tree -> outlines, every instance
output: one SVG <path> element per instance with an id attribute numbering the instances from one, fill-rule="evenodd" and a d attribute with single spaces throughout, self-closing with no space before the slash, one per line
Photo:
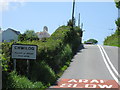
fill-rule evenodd
<path id="1" fill-rule="evenodd" d="M 88 42 L 93 44 L 97 44 L 98 42 L 98 41 L 94 39 L 90 39 L 86 41 L 83 43 L 88 43 Z"/>
<path id="2" fill-rule="evenodd" d="M 71 18 L 67 23 L 67 26 L 72 26 L 70 27 L 75 26 L 75 21 L 76 23 L 75 19 L 75 17 L 72 22 Z"/>
<path id="3" fill-rule="evenodd" d="M 115 22 L 117 26 L 117 30 L 119 30 L 120 32 L 120 18 L 119 16 L 116 22 L 115 20 Z M 120 4 L 120 0 L 114 0 L 117 8 L 118 8 L 118 13 L 119 15 Z"/>
<path id="4" fill-rule="evenodd" d="M 20 34 L 18 37 L 18 41 L 26 41 L 27 40 L 26 35 L 27 34 Z"/>
<path id="5" fill-rule="evenodd" d="M 120 0 L 114 0 L 116 4 L 116 7 L 120 9 Z"/>
<path id="6" fill-rule="evenodd" d="M 37 35 L 34 31 L 35 30 L 27 30 L 23 33 L 25 34 L 21 34 L 18 36 L 18 40 L 23 41 L 30 40 L 30 41 L 34 40 L 38 40 L 38 36 Z"/>
<path id="7" fill-rule="evenodd" d="M 117 18 L 119 19 L 115 22 L 118 27 L 120 27 L 120 18 Z"/>

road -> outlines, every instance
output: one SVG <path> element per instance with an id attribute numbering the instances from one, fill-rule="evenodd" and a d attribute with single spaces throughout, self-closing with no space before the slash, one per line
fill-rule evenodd
<path id="1" fill-rule="evenodd" d="M 72 87 L 72 83 L 70 86 L 70 82 L 77 83 L 77 81 L 78 80 L 89 80 L 89 82 L 86 82 L 86 83 L 90 83 L 90 79 L 91 80 L 97 80 L 95 81 L 91 81 L 91 82 L 98 83 L 100 84 L 99 80 L 109 81 L 107 82 L 103 82 L 107 85 L 111 85 L 111 86 L 107 88 L 111 88 L 115 85 L 118 85 L 112 88 L 114 88 L 118 88 L 119 83 L 118 79 L 119 75 L 118 70 L 118 47 L 107 46 L 95 45 L 84 45 L 84 49 L 80 50 L 74 57 L 69 67 L 68 68 L 59 79 L 58 82 L 59 87 L 67 88 L 67 85 L 70 89 Z M 94 88 L 98 86 L 93 85 L 93 89 Z M 74 86 L 75 87 L 76 87 L 79 88 L 79 87 L 75 86 L 75 83 Z M 82 83 L 82 84 L 85 83 L 84 81 Z M 108 82 L 112 82 L 111 84 Z M 91 85 L 90 89 L 92 87 Z M 69 86 L 68 84 L 69 81 Z M 67 83 L 66 85 L 64 84 Z M 85 87 L 87 87 L 86 85 Z M 71 80 L 73 81 L 70 81 Z M 80 85 L 80 82 L 79 83 Z M 114 84 L 113 83 L 114 81 Z"/>

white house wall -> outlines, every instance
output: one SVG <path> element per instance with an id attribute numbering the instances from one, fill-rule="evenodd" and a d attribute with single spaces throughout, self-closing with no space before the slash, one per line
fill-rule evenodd
<path id="1" fill-rule="evenodd" d="M 0 31 L 0 42 L 2 42 L 2 31 Z"/>
<path id="2" fill-rule="evenodd" d="M 16 40 L 14 41 L 18 40 L 18 35 L 14 32 L 10 30 L 7 30 L 3 32 L 2 35 L 2 41 L 11 42 L 9 41 Z"/>

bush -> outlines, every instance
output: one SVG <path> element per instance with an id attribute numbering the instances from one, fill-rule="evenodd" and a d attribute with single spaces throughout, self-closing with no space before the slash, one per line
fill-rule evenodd
<path id="1" fill-rule="evenodd" d="M 29 40 L 30 41 L 35 40 L 39 40 L 38 36 L 37 35 L 34 31 L 35 30 L 27 30 L 23 33 L 25 34 L 20 34 L 18 37 L 19 42 L 20 41 L 24 41 Z"/>
<path id="2" fill-rule="evenodd" d="M 11 80 L 12 83 L 8 86 L 13 87 L 12 82 L 13 83 L 15 83 L 15 85 L 14 87 L 28 87 L 27 84 L 23 85 L 23 83 L 27 82 L 31 85 L 32 81 L 35 82 L 38 81 L 38 82 L 40 81 L 46 85 L 48 86 L 56 81 L 58 73 L 63 72 L 64 69 L 68 66 L 69 66 L 71 60 L 73 56 L 77 50 L 80 44 L 81 44 L 82 30 L 78 27 L 74 27 L 74 29 L 70 26 L 61 26 L 52 34 L 50 38 L 46 39 L 45 42 L 41 41 L 41 40 L 23 41 L 18 41 L 17 44 L 24 44 L 37 45 L 38 47 L 37 60 L 30 60 L 30 65 L 29 76 L 25 73 L 26 69 L 26 60 L 17 60 L 17 65 L 16 69 L 19 74 L 19 75 L 23 75 L 27 77 L 32 80 L 30 81 L 24 77 L 17 76 L 15 73 L 13 73 L 15 77 L 9 77 L 9 81 Z M 10 52 L 9 52 L 11 49 L 11 43 L 4 43 L 2 44 L 3 50 L 3 54 L 4 52 L 7 57 L 10 57 Z M 8 71 L 12 71 L 13 65 L 12 63 L 13 61 L 11 58 L 9 63 L 9 61 L 10 60 L 6 59 L 1 61 L 6 61 L 8 62 L 7 65 L 11 68 L 9 68 L 10 70 Z M 34 85 L 38 85 L 40 83 L 36 84 L 34 83 Z M 32 88 L 33 86 L 29 86 Z M 20 79 L 16 80 L 18 78 L 19 78 Z M 12 64 L 9 64 L 10 62 Z M 22 79 L 23 81 L 23 82 L 21 81 Z M 17 78 L 15 78 L 16 76 Z M 19 85 L 20 83 L 20 86 Z"/>
<path id="3" fill-rule="evenodd" d="M 6 43 L 1 43 L 0 48 L 1 52 L 0 50 L 0 62 L 3 62 L 1 63 L 0 63 L 2 67 L 2 70 L 5 71 L 10 71 L 11 69 L 12 62 L 10 58 L 11 53 L 10 50 L 11 52 L 11 47 L 12 43 L 10 43 L 4 42 Z"/>
<path id="4" fill-rule="evenodd" d="M 27 88 L 25 89 L 30 88 L 45 88 L 43 84 L 40 82 L 32 82 L 26 78 L 27 77 L 16 75 L 18 74 L 14 71 L 10 73 L 9 73 L 6 80 L 6 85 L 4 82 L 3 87 L 4 88 L 8 89 L 13 88 Z M 4 86 L 4 84 L 5 84 L 5 85 Z"/>
<path id="5" fill-rule="evenodd" d="M 120 35 L 120 31 L 118 30 L 116 30 L 116 32 L 110 36 L 109 35 L 106 39 L 105 37 L 104 44 L 105 45 L 116 46 L 120 47 L 120 40 L 119 42 Z"/>
<path id="6" fill-rule="evenodd" d="M 90 39 L 86 41 L 85 44 L 90 42 L 92 44 L 97 44 L 98 42 L 98 41 L 94 39 Z"/>
<path id="7" fill-rule="evenodd" d="M 53 70 L 44 62 L 40 62 L 38 63 L 34 63 L 34 64 L 30 72 L 30 79 L 33 81 L 41 81 L 46 84 L 53 84 L 55 82 L 56 78 L 56 76 Z"/>
<path id="8" fill-rule="evenodd" d="M 71 19 L 67 22 L 67 26 L 75 26 L 76 21 L 74 17 L 72 22 L 72 19 Z"/>

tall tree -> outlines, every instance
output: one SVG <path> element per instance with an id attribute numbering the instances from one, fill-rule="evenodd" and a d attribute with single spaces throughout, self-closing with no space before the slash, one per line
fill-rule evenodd
<path id="1" fill-rule="evenodd" d="M 23 33 L 25 34 L 18 35 L 20 36 L 18 37 L 20 41 L 27 40 L 31 40 L 29 41 L 34 40 L 38 40 L 38 36 L 37 35 L 34 31 L 35 30 L 27 30 Z"/>
<path id="2" fill-rule="evenodd" d="M 118 8 L 118 18 L 116 22 L 115 22 L 117 26 L 117 30 L 120 31 L 120 15 L 119 17 L 120 11 L 120 0 L 114 0 L 117 8 Z"/>
<path id="3" fill-rule="evenodd" d="M 116 4 L 116 6 L 119 10 L 120 8 L 120 0 L 114 0 Z"/>

